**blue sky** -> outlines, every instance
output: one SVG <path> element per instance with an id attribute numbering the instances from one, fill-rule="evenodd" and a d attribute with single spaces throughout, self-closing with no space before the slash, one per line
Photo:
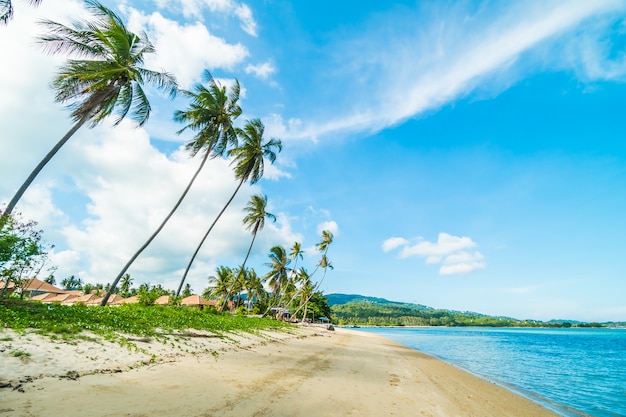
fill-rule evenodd
<path id="1" fill-rule="evenodd" d="M 304 265 L 312 271 L 317 260 L 313 246 L 324 228 L 336 235 L 328 254 L 334 266 L 321 286 L 325 292 L 357 293 L 437 307 L 532 319 L 626 320 L 626 255 L 626 134 L 624 106 L 626 95 L 626 4 L 620 1 L 489 1 L 317 2 L 203 0 L 145 1 L 103 2 L 124 16 L 133 30 L 145 30 L 158 50 L 145 65 L 174 73 L 184 89 L 200 81 L 206 67 L 226 86 L 238 79 L 242 86 L 240 123 L 257 116 L 265 122 L 267 137 L 281 138 L 285 148 L 262 182 L 244 188 L 204 247 L 189 277 L 193 290 L 202 291 L 218 265 L 235 266 L 241 262 L 251 238 L 241 225 L 242 211 L 252 193 L 265 193 L 278 222 L 267 225 L 258 238 L 249 265 L 265 274 L 268 250 L 277 243 L 289 247 L 297 240 L 306 249 Z M 127 122 L 114 128 L 108 124 L 78 132 L 45 170 L 17 208 L 28 218 L 36 219 L 55 248 L 52 258 L 59 279 L 74 273 L 88 282 L 109 282 L 170 209 L 198 164 L 181 147 L 191 136 L 174 133 L 181 128 L 172 121 L 173 110 L 186 108 L 184 97 L 171 101 L 151 91 L 154 112 L 144 129 Z M 81 3 L 45 1 L 37 10 L 16 0 L 16 18 L 0 30 L 4 64 L 0 70 L 0 123 L 4 128 L 0 151 L 12 157 L 1 166 L 0 201 L 7 201 L 34 165 L 71 125 L 66 111 L 54 102 L 47 84 L 64 58 L 43 55 L 32 40 L 40 29 L 33 23 L 44 17 L 67 23 L 74 16 L 85 16 Z M 227 161 L 212 160 L 175 217 L 129 272 L 136 281 L 175 287 L 192 251 L 236 185 Z"/>

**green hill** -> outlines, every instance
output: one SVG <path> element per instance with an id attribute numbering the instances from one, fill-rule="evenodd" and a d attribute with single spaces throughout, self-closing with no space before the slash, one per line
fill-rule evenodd
<path id="1" fill-rule="evenodd" d="M 578 327 L 601 326 L 597 323 L 587 324 L 564 320 L 552 320 L 548 322 L 544 322 L 533 320 L 520 320 L 508 317 L 496 317 L 468 311 L 464 312 L 442 309 L 437 309 L 419 304 L 395 302 L 382 298 L 365 296 L 353 294 L 329 294 L 325 296 L 331 308 L 333 322 L 342 325 L 404 326 L 477 326 L 500 327 Z"/>

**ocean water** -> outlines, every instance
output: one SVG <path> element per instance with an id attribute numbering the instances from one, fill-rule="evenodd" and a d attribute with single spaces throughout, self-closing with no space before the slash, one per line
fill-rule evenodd
<path id="1" fill-rule="evenodd" d="M 455 328 L 433 327 L 429 328 L 362 328 L 358 330 L 371 332 L 431 355 L 485 379 L 503 386 L 567 417 L 588 416 L 607 417 L 626 416 L 626 329 L 537 329 L 501 328 Z"/>

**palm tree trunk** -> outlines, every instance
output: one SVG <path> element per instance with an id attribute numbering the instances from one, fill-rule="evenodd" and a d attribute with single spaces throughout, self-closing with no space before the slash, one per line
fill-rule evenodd
<path id="1" fill-rule="evenodd" d="M 208 149 L 205 154 L 198 168 L 186 188 L 173 208 L 153 234 L 149 238 L 129 260 L 112 283 L 110 288 L 102 300 L 100 305 L 105 306 L 120 280 L 132 264 L 137 258 L 149 245 L 160 232 L 178 208 L 187 194 L 206 162 L 212 149 Z"/>
<path id="2" fill-rule="evenodd" d="M 44 167 L 81 126 L 90 118 L 91 114 L 89 113 L 78 121 L 45 156 L 39 163 L 24 182 L 12 198 L 2 214 L 0 218 L 0 229 L 4 228 L 4 226 L 8 217 L 12 212 L 18 202 L 31 184 Z"/>
<path id="3" fill-rule="evenodd" d="M 240 270 L 240 273 L 243 273 L 245 266 L 245 265 L 250 254 L 256 237 L 256 233 L 253 233 L 253 238 L 250 245 L 243 263 Z M 227 299 L 228 300 L 232 291 L 234 287 L 237 283 L 237 279 L 235 279 L 233 285 L 234 286 L 230 288 L 228 292 Z M 223 304 L 222 307 L 220 311 L 223 311 Z"/>
<path id="4" fill-rule="evenodd" d="M 176 295 L 178 297 L 190 269 L 199 251 L 202 246 L 215 225 L 219 219 L 233 200 L 235 196 L 241 187 L 244 181 L 242 179 L 239 183 L 236 189 L 226 204 L 215 219 L 202 239 L 199 245 L 198 245 L 189 262 L 184 273 L 178 288 Z"/>

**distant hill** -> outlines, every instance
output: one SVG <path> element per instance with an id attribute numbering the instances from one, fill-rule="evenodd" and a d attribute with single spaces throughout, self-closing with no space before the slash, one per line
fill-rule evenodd
<path id="1" fill-rule="evenodd" d="M 386 305 L 402 307 L 417 310 L 435 310 L 434 308 L 419 304 L 407 303 L 392 301 L 382 298 L 366 296 L 355 294 L 346 294 L 334 293 L 325 295 L 325 297 L 328 301 L 329 306 L 358 302 L 376 305 Z"/>
<path id="2" fill-rule="evenodd" d="M 325 295 L 333 315 L 333 321 L 339 324 L 359 325 L 394 326 L 456 326 L 527 327 L 594 327 L 603 326 L 598 323 L 584 323 L 567 320 L 553 320 L 546 322 L 531 320 L 520 320 L 508 317 L 496 317 L 468 311 L 465 312 L 435 308 L 419 304 L 397 302 L 388 300 L 383 298 L 366 296 L 355 294 L 346 294 L 334 293 Z"/>

